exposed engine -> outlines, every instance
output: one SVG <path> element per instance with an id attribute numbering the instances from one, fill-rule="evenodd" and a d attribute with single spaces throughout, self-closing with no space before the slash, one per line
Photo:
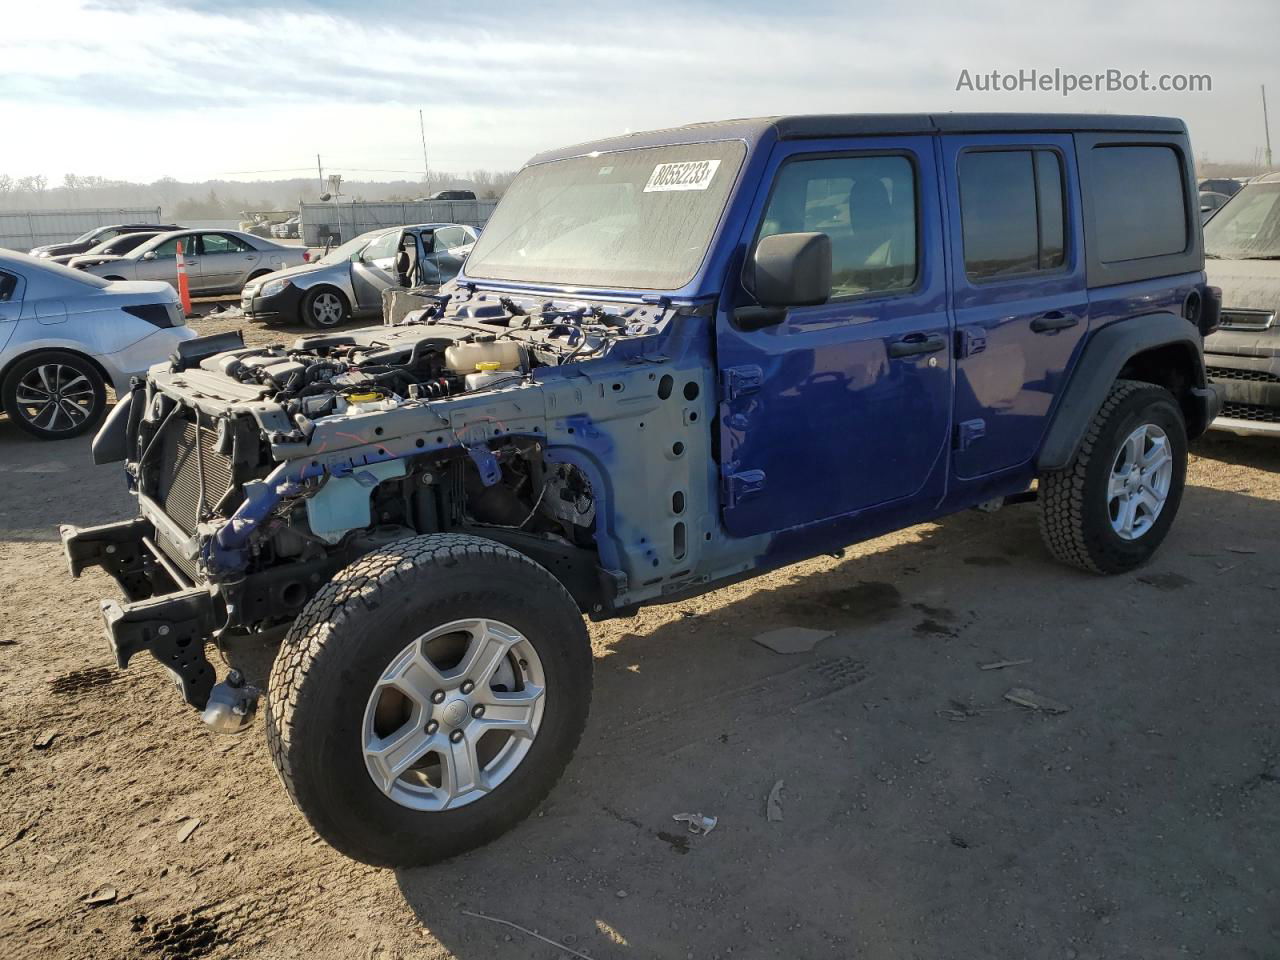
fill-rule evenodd
<path id="1" fill-rule="evenodd" d="M 349 406 L 410 399 L 436 399 L 522 378 L 531 368 L 527 349 L 513 342 L 498 342 L 493 334 L 480 334 L 463 343 L 450 338 L 431 337 L 388 343 L 362 343 L 350 337 L 313 337 L 289 347 L 243 348 L 203 359 L 199 367 L 245 384 L 266 387 L 265 396 L 284 405 L 292 418 L 300 414 L 311 420 L 346 411 Z"/>

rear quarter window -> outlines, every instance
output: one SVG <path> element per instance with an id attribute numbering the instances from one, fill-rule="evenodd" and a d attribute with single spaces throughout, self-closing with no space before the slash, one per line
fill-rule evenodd
<path id="1" fill-rule="evenodd" d="M 1173 148 L 1162 145 L 1104 146 L 1093 147 L 1093 184 L 1095 211 L 1095 243 L 1099 260 L 1106 264 L 1180 253 L 1186 249 L 1188 241 L 1188 223 L 1180 159 Z"/>

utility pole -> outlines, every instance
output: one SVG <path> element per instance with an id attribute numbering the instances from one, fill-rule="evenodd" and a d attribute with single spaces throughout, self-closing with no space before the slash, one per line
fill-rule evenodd
<path id="1" fill-rule="evenodd" d="M 419 119 L 421 140 L 422 144 L 424 168 L 424 179 L 426 194 L 430 196 L 430 177 L 425 129 L 423 115 L 423 111 L 419 108 Z"/>
<path id="2" fill-rule="evenodd" d="M 318 153 L 316 157 L 317 161 L 317 167 L 319 187 L 321 193 L 325 193 L 325 182 L 321 162 L 320 154 Z"/>
<path id="3" fill-rule="evenodd" d="M 1265 139 L 1266 146 L 1265 148 L 1266 164 L 1268 173 L 1272 168 L 1272 152 L 1269 131 L 1269 122 L 1267 108 L 1265 88 L 1265 83 L 1261 86 Z"/>

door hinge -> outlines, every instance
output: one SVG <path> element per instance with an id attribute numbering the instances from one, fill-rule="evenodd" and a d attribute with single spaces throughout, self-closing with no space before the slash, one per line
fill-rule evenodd
<path id="1" fill-rule="evenodd" d="M 985 419 L 973 419 L 957 424 L 955 446 L 957 450 L 966 450 L 975 442 L 985 436 L 986 428 Z"/>
<path id="2" fill-rule="evenodd" d="M 755 364 L 725 368 L 722 372 L 722 387 L 725 400 L 731 401 L 737 398 L 758 391 L 763 383 L 763 369 Z"/>
<path id="3" fill-rule="evenodd" d="M 986 329 L 979 326 L 960 327 L 956 332 L 956 358 L 962 359 L 985 351 L 987 344 Z"/>
<path id="4" fill-rule="evenodd" d="M 760 492 L 765 487 L 765 474 L 763 470 L 753 469 L 739 472 L 726 474 L 723 479 L 723 485 L 724 507 L 729 508 L 736 506 L 740 500 Z"/>

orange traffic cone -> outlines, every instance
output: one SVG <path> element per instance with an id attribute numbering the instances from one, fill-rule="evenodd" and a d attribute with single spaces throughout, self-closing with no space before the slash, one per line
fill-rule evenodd
<path id="1" fill-rule="evenodd" d="M 192 312 L 192 307 L 187 274 L 185 264 L 185 259 L 182 241 L 178 241 L 176 247 L 178 290 L 183 311 L 185 316 L 190 316 Z"/>

